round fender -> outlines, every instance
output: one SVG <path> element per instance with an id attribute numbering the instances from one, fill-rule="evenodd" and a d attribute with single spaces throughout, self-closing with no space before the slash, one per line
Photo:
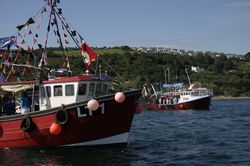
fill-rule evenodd
<path id="1" fill-rule="evenodd" d="M 56 112 L 56 122 L 61 125 L 64 125 L 68 122 L 69 118 L 68 112 L 64 109 L 60 109 L 60 110 Z"/>
<path id="2" fill-rule="evenodd" d="M 34 126 L 34 124 L 31 118 L 29 117 L 27 117 L 22 120 L 20 128 L 24 131 L 29 132 L 33 130 Z"/>

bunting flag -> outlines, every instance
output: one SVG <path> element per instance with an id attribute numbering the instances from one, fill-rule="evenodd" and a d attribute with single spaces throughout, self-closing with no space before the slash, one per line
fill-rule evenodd
<path id="1" fill-rule="evenodd" d="M 31 35 L 32 33 L 32 31 L 30 29 L 28 35 Z"/>
<path id="2" fill-rule="evenodd" d="M 22 37 L 21 33 L 19 32 L 18 31 L 18 36 Z"/>
<path id="3" fill-rule="evenodd" d="M 22 44 L 26 43 L 24 39 L 21 41 L 21 45 Z"/>
<path id="4" fill-rule="evenodd" d="M 24 67 L 23 71 L 22 76 L 26 75 L 28 71 L 28 68 L 26 67 Z"/>
<path id="5" fill-rule="evenodd" d="M 88 46 L 86 42 L 83 42 L 81 47 L 80 50 L 82 57 L 83 55 L 85 65 L 88 70 L 90 67 L 91 62 L 92 62 L 96 61 L 98 56 L 94 51 L 93 49 Z"/>
<path id="6" fill-rule="evenodd" d="M 33 18 L 30 17 L 29 19 L 25 24 L 19 25 L 16 27 L 19 31 L 22 30 L 26 25 L 26 29 L 28 25 L 35 23 L 35 20 L 34 22 Z"/>
<path id="7" fill-rule="evenodd" d="M 10 70 L 9 77 L 7 77 L 11 79 L 14 78 L 14 73 L 11 71 Z"/>
<path id="8" fill-rule="evenodd" d="M 72 36 L 76 36 L 76 31 L 72 31 L 71 30 Z"/>
<path id="9" fill-rule="evenodd" d="M 37 39 L 35 38 L 33 38 L 33 44 L 36 44 L 37 43 Z"/>
<path id="10" fill-rule="evenodd" d="M 23 76 L 27 74 L 28 71 L 28 67 L 25 67 L 22 74 Z M 29 62 L 29 60 L 26 61 L 26 65 L 30 66 L 32 64 Z M 31 71 L 32 72 L 32 70 Z M 29 59 L 29 58 L 28 58 Z M 33 73 L 32 74 L 33 74 Z"/>
<path id="11" fill-rule="evenodd" d="M 7 50 L 4 54 L 3 58 L 4 62 L 8 62 L 9 56 Z"/>
<path id="12" fill-rule="evenodd" d="M 35 20 L 34 22 L 33 18 L 30 17 L 28 21 L 27 20 L 26 25 L 29 25 L 35 23 Z"/>
<path id="13" fill-rule="evenodd" d="M 65 44 L 69 44 L 69 43 L 66 38 L 65 40 L 64 38 Z"/>
<path id="14" fill-rule="evenodd" d="M 38 66 L 41 67 L 48 65 L 48 59 L 46 54 L 45 53 L 44 51 L 42 54 L 42 57 L 40 61 Z"/>
<path id="15" fill-rule="evenodd" d="M 58 8 L 58 14 L 61 15 L 62 13 L 62 8 Z"/>

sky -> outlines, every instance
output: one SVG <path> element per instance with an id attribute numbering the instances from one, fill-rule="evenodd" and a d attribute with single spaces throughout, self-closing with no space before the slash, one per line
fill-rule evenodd
<path id="1" fill-rule="evenodd" d="M 84 38 L 89 45 L 93 47 L 109 47 L 127 45 L 131 47 L 160 47 L 175 48 L 187 50 L 221 52 L 228 53 L 245 54 L 250 51 L 250 0 L 104 0 L 61 0 L 59 7 L 61 7 L 64 15 Z M 0 10 L 1 9 L 0 38 L 17 33 L 16 26 L 26 22 L 28 18 L 34 16 L 44 4 L 44 0 L 1 0 Z"/>

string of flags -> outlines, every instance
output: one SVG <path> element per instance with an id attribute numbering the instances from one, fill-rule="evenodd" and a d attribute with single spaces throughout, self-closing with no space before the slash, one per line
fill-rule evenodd
<path id="1" fill-rule="evenodd" d="M 41 67 L 48 65 L 48 59 L 46 49 L 47 45 L 49 41 L 49 33 L 53 33 L 56 38 L 56 42 L 60 46 L 66 51 L 68 51 L 68 47 L 71 43 L 69 42 L 72 41 L 80 48 L 80 53 L 84 61 L 86 68 L 88 69 L 90 68 L 90 64 L 98 59 L 98 55 L 94 51 L 84 40 L 80 35 L 67 20 L 63 17 L 63 13 L 61 8 L 57 8 L 55 5 L 61 1 L 59 0 L 52 1 L 56 3 L 51 5 L 52 0 L 44 0 L 47 2 L 46 5 L 41 8 L 37 15 L 28 19 L 25 23 L 17 26 L 18 32 L 16 36 L 5 38 L 0 38 L 0 49 L 3 48 L 15 46 L 21 50 L 23 48 L 27 48 L 28 53 L 26 57 L 25 64 L 27 65 L 31 65 L 29 60 L 31 56 L 35 59 L 34 48 L 37 48 L 41 50 L 40 58 L 36 57 L 38 66 Z M 0 67 L 5 74 L 6 72 L 6 64 L 11 63 L 17 63 L 18 59 L 19 59 L 25 56 L 19 50 L 15 56 L 12 52 L 5 51 L 4 54 L 0 52 L 2 59 Z M 42 22 L 46 14 L 50 16 L 49 22 L 47 28 L 44 28 L 47 30 L 47 34 L 45 38 L 44 47 L 39 42 L 39 38 L 41 34 L 39 36 L 39 31 L 41 28 Z M 12 78 L 15 73 L 21 73 L 24 75 L 28 73 L 29 68 L 25 67 L 22 72 L 20 68 L 12 66 L 9 71 L 8 78 Z M 68 55 L 64 54 L 64 50 L 62 55 L 64 62 L 63 66 L 69 68 L 70 68 Z M 53 5 L 54 9 L 51 13 L 51 6 Z M 20 45 L 17 44 L 17 38 L 18 40 Z M 33 71 L 30 72 L 33 74 Z"/>

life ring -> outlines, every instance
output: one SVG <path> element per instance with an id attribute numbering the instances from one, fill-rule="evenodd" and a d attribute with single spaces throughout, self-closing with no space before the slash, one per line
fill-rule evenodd
<path id="1" fill-rule="evenodd" d="M 63 108 L 59 110 L 56 112 L 56 122 L 61 125 L 64 125 L 68 122 L 69 118 L 68 112 Z"/>
<path id="2" fill-rule="evenodd" d="M 33 130 L 34 126 L 34 124 L 31 118 L 29 117 L 27 117 L 22 120 L 20 128 L 24 131 L 29 132 Z"/>

